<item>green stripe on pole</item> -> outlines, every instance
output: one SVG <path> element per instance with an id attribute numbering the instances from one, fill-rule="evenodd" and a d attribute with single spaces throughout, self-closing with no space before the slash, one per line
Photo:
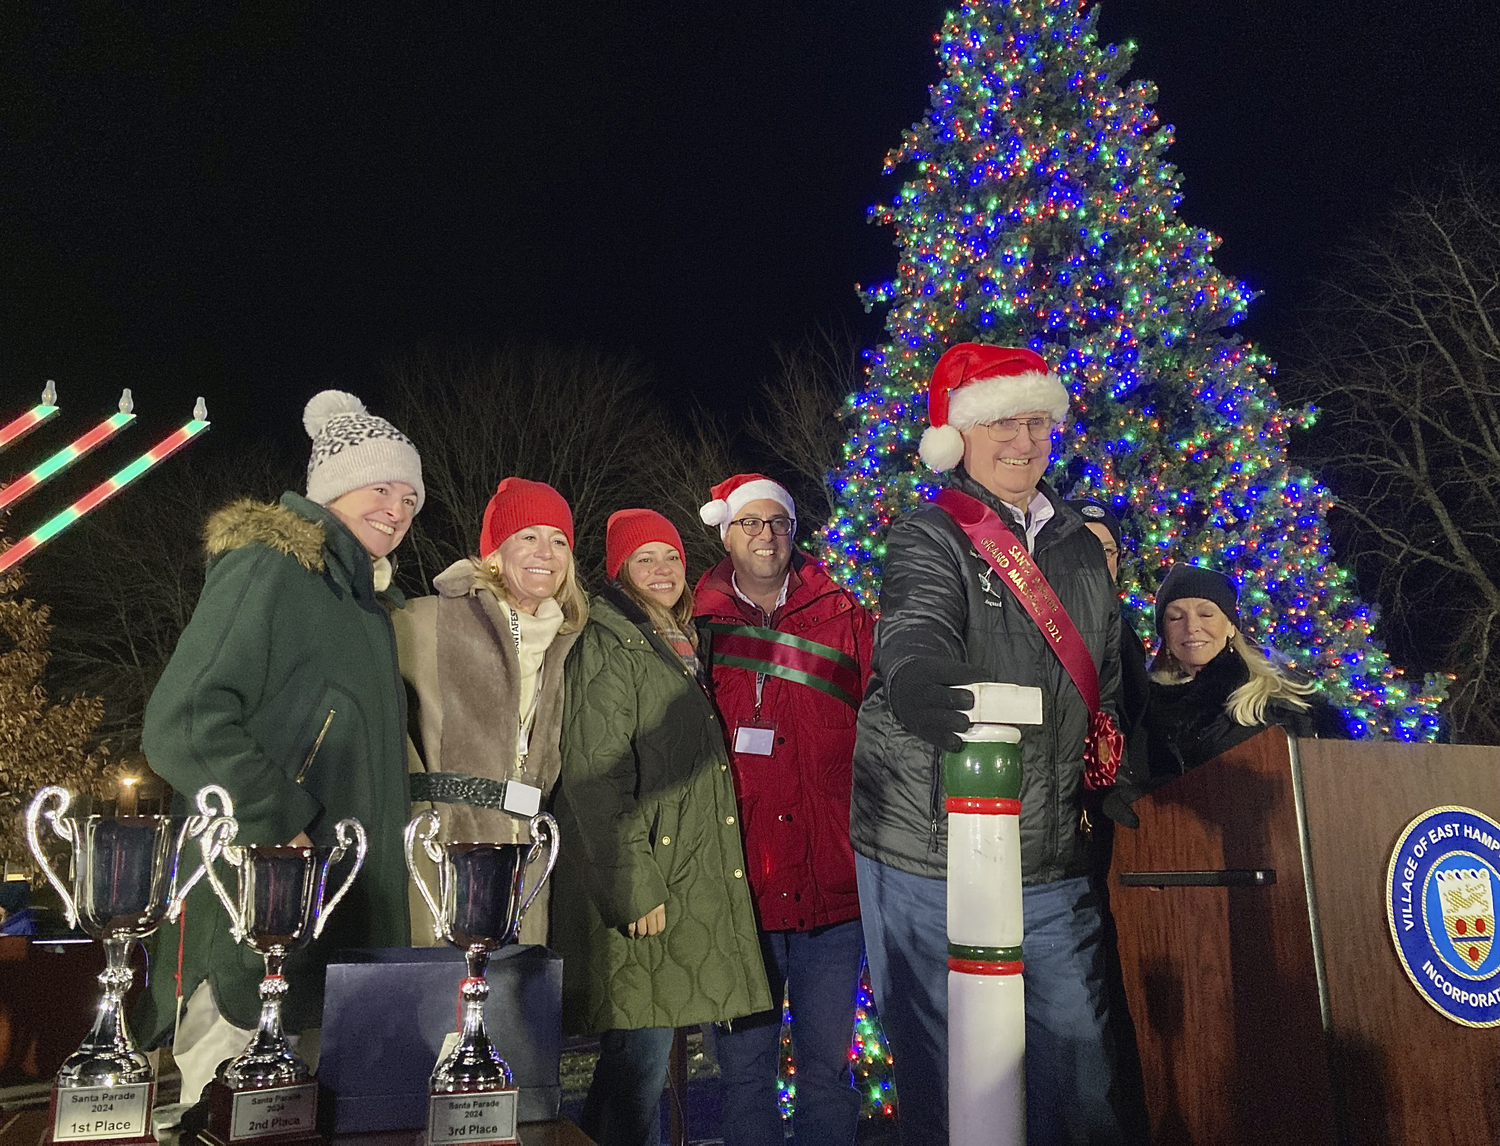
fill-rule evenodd
<path id="1" fill-rule="evenodd" d="M 1020 744 L 1001 741 L 966 741 L 960 751 L 943 753 L 945 796 L 990 799 L 1020 799 L 1022 771 Z"/>
<path id="2" fill-rule="evenodd" d="M 970 946 L 949 942 L 947 948 L 949 956 L 970 961 L 983 962 L 1016 962 L 1022 960 L 1022 950 L 1020 946 L 1006 947 Z"/>

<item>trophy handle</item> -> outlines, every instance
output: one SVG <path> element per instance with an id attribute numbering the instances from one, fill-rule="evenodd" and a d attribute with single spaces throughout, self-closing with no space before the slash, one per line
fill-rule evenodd
<path id="1" fill-rule="evenodd" d="M 77 927 L 79 919 L 77 905 L 49 863 L 42 849 L 38 828 L 38 820 L 45 814 L 55 834 L 76 848 L 78 843 L 70 824 L 61 819 L 72 801 L 69 792 L 60 786 L 48 785 L 39 790 L 27 810 L 25 818 L 27 838 L 32 855 L 60 897 L 70 927 Z M 44 810 L 43 805 L 50 800 L 56 800 L 57 807 Z"/>
<path id="2" fill-rule="evenodd" d="M 411 820 L 404 831 L 404 853 L 408 870 L 432 916 L 438 937 L 451 941 L 451 931 L 444 922 L 442 908 L 423 878 L 417 866 L 415 852 L 419 839 L 425 854 L 438 866 L 439 892 L 443 902 L 447 903 L 446 857 L 436 838 L 440 828 L 440 818 L 436 812 L 430 809 L 420 813 Z"/>
<path id="3" fill-rule="evenodd" d="M 200 847 L 203 858 L 203 873 L 229 916 L 232 935 L 236 942 L 243 942 L 247 934 L 244 920 L 218 877 L 213 864 L 222 855 L 238 867 L 240 860 L 237 848 L 232 847 L 229 842 L 237 835 L 238 825 L 236 820 L 228 816 L 215 818 L 204 830 L 200 837 Z"/>
<path id="4" fill-rule="evenodd" d="M 339 821 L 335 827 L 337 845 L 323 868 L 319 888 L 319 907 L 313 930 L 313 939 L 321 937 L 325 922 L 349 889 L 364 863 L 367 852 L 367 835 L 361 823 L 356 818 L 350 817 Z M 353 866 L 340 886 L 331 899 L 324 900 L 329 869 L 344 856 L 352 845 L 355 850 Z"/>
<path id="5" fill-rule="evenodd" d="M 545 827 L 548 845 L 548 855 L 544 872 L 536 882 L 523 902 L 517 915 L 517 926 L 524 916 L 534 900 L 551 875 L 556 863 L 559 849 L 559 832 L 557 823 L 549 813 L 542 812 L 533 816 L 530 821 L 530 833 L 533 841 L 526 858 L 527 868 L 536 859 L 542 846 L 542 842 L 540 828 Z"/>
<path id="6" fill-rule="evenodd" d="M 206 867 L 201 863 L 178 889 L 176 885 L 183 851 L 189 840 L 200 836 L 214 820 L 223 817 L 233 817 L 233 803 L 227 791 L 217 784 L 208 784 L 199 790 L 195 800 L 198 813 L 187 817 L 179 834 L 172 878 L 173 889 L 166 918 L 172 923 L 178 919 L 187 895 L 204 875 Z"/>

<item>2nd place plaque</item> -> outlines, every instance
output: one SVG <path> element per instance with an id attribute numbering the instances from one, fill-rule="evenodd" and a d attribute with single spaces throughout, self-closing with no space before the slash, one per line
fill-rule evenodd
<path id="1" fill-rule="evenodd" d="M 309 1084 L 234 1092 L 231 1101 L 229 1142 L 249 1141 L 283 1135 L 298 1137 L 310 1136 L 316 1133 L 316 1121 L 318 1084 Z"/>

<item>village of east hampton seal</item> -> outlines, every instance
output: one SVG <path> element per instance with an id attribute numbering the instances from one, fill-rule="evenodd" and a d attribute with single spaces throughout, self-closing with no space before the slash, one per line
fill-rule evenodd
<path id="1" fill-rule="evenodd" d="M 1388 921 L 1396 951 L 1411 981 L 1427 1002 L 1453 1022 L 1472 1027 L 1500 1027 L 1500 944 L 1495 943 L 1496 903 L 1500 898 L 1500 822 L 1468 807 L 1443 806 L 1422 813 L 1404 828 L 1393 850 L 1387 874 L 1386 899 Z"/>

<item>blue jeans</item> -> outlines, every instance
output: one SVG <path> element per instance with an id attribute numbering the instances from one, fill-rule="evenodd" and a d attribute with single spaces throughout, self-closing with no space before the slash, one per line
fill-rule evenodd
<path id="1" fill-rule="evenodd" d="M 666 1077 L 675 1030 L 669 1027 L 606 1031 L 601 1034 L 599 1056 L 581 1116 L 580 1127 L 598 1146 L 660 1146 L 659 1104 Z"/>
<path id="2" fill-rule="evenodd" d="M 1027 1133 L 1028 1146 L 1114 1146 L 1124 1140 L 1110 1094 L 1114 1079 L 1113 1054 L 1106 1035 L 1107 1009 L 1101 903 L 1086 877 L 1023 888 Z M 913 875 L 855 854 L 871 979 L 879 1016 L 893 1054 L 902 1146 L 947 1146 L 948 1108 L 946 881 Z"/>
<path id="3" fill-rule="evenodd" d="M 772 998 L 779 1000 L 787 987 L 792 1016 L 791 1033 L 796 1071 L 796 1099 L 792 1124 L 796 1141 L 804 1146 L 834 1146 L 853 1143 L 861 1105 L 860 1095 L 853 1087 L 848 1054 L 852 1039 L 856 993 L 863 956 L 863 933 L 858 919 L 805 932 L 777 931 L 760 933 Z M 722 1122 L 725 1146 L 783 1146 L 785 1138 L 777 1084 L 780 1053 L 781 1008 L 735 1021 L 718 1027 L 716 1042 L 724 1097 Z"/>

